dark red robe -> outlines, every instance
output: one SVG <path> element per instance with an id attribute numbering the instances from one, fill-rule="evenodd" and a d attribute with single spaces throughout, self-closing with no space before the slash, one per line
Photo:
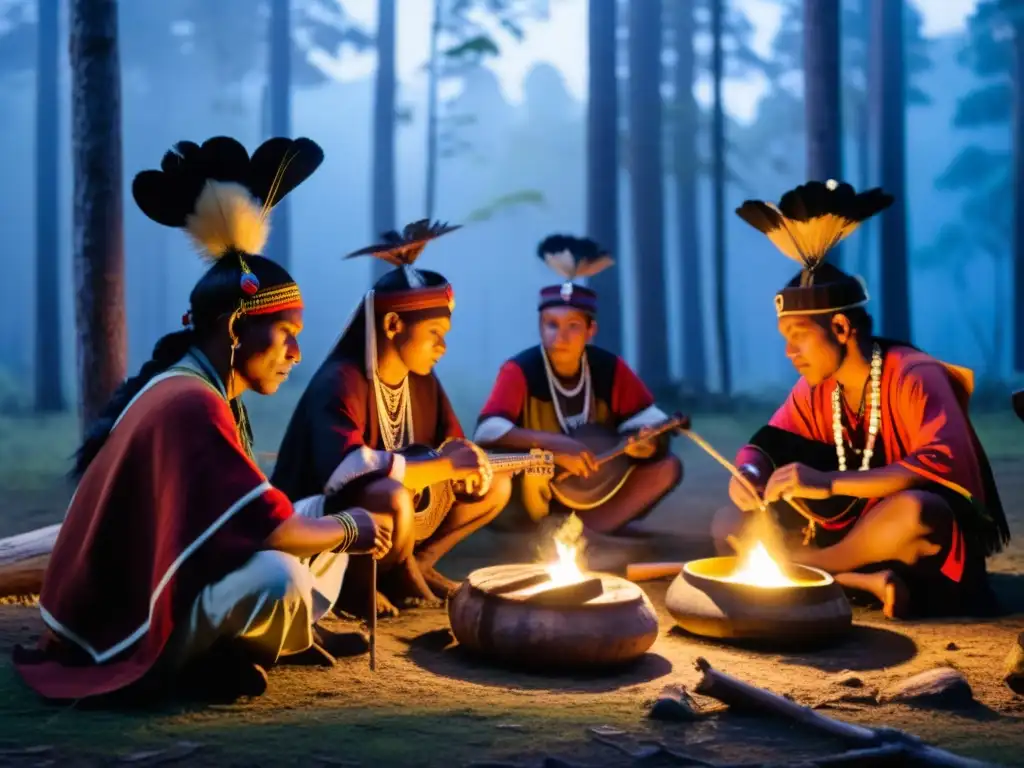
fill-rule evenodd
<path id="1" fill-rule="evenodd" d="M 53 699 L 77 699 L 116 691 L 140 680 L 155 665 L 174 630 L 185 620 L 201 590 L 246 564 L 280 523 L 293 513 L 286 495 L 273 488 L 242 447 L 228 402 L 214 389 L 196 376 L 178 373 L 156 378 L 128 409 L 81 480 L 60 531 L 44 579 L 39 608 L 51 634 L 44 644 L 45 658 L 16 664 L 25 681 L 42 696 Z"/>
<path id="2" fill-rule="evenodd" d="M 280 447 L 272 481 L 294 501 L 325 492 L 328 481 L 334 475 L 333 491 L 337 491 L 353 481 L 365 482 L 375 477 L 390 476 L 401 483 L 404 475 L 404 460 L 384 450 L 378 422 L 375 394 L 361 363 L 335 353 L 331 355 L 314 375 L 293 414 Z M 448 438 L 464 436 L 456 414 L 436 375 L 432 373 L 426 376 L 409 374 L 414 433 L 411 442 L 435 448 Z"/>

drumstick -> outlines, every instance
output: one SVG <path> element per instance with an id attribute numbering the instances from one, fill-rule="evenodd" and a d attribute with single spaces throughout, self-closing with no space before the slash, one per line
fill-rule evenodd
<path id="1" fill-rule="evenodd" d="M 730 472 L 758 502 L 760 511 L 767 511 L 768 507 L 747 477 L 719 453 L 705 440 L 691 430 L 681 430 L 685 434 Z M 787 497 L 786 501 L 790 504 L 809 520 L 814 520 L 813 516 L 801 500 Z"/>
<path id="2" fill-rule="evenodd" d="M 376 671 L 376 650 L 377 628 L 377 600 L 376 600 L 378 584 L 378 563 L 376 558 L 372 558 L 371 573 L 371 602 L 370 625 L 370 667 L 371 671 Z"/>

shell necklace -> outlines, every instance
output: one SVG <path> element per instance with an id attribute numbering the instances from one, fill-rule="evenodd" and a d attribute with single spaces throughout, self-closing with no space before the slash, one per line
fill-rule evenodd
<path id="1" fill-rule="evenodd" d="M 870 372 L 870 408 L 867 441 L 863 451 L 861 464 L 859 471 L 869 471 L 880 423 L 880 401 L 882 362 L 882 356 L 879 344 L 873 344 Z M 847 472 L 846 449 L 843 438 L 842 415 L 842 387 L 837 383 L 832 395 L 832 424 L 839 472 Z"/>

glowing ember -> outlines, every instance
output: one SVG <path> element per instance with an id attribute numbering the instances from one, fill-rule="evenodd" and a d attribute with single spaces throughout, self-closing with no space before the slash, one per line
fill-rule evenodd
<path id="1" fill-rule="evenodd" d="M 746 584 L 754 586 L 773 588 L 794 586 L 800 583 L 786 575 L 782 565 L 774 558 L 765 542 L 770 543 L 772 551 L 783 553 L 784 549 L 779 529 L 765 510 L 756 514 L 743 532 L 740 540 L 734 542 L 737 553 L 737 565 L 733 572 L 723 579 L 728 582 Z"/>

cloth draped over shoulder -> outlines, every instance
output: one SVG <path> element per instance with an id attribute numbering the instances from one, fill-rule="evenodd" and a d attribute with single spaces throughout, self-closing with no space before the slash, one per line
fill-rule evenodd
<path id="1" fill-rule="evenodd" d="M 513 428 L 550 432 L 561 432 L 562 428 L 557 417 L 553 398 L 558 396 L 552 389 L 546 371 L 542 348 L 535 345 L 503 364 L 490 394 L 478 417 L 475 438 L 480 441 L 496 440 Z M 592 384 L 590 421 L 623 432 L 663 421 L 668 417 L 656 404 L 651 392 L 621 357 L 595 346 L 588 346 L 586 352 Z M 582 393 L 579 398 L 582 410 Z"/>
<path id="2" fill-rule="evenodd" d="M 962 522 L 980 531 L 986 554 L 1000 550 L 1010 534 L 989 462 L 968 415 L 968 403 L 974 383 L 968 370 L 945 364 L 914 348 L 900 344 L 884 343 L 879 440 L 884 449 L 886 464 L 897 464 L 969 500 L 978 520 Z M 833 444 L 831 397 L 836 385 L 831 379 L 812 389 L 802 377 L 783 404 L 771 418 L 769 425 L 815 441 Z M 765 479 L 776 468 L 765 453 L 752 444 L 738 451 L 737 466 L 748 464 L 758 467 Z"/>
<path id="3" fill-rule="evenodd" d="M 294 511 L 285 494 L 272 487 L 243 446 L 231 409 L 220 384 L 209 380 L 190 354 L 184 363 L 153 379 L 128 407 L 80 481 L 56 542 L 44 580 L 39 609 L 48 629 L 41 657 L 15 665 L 27 684 L 49 699 L 77 699 L 117 691 L 141 680 L 152 668 L 202 589 L 244 565 L 262 547 L 267 538 Z"/>
<path id="4" fill-rule="evenodd" d="M 374 479 L 388 476 L 400 482 L 404 479 L 405 461 L 402 455 L 386 451 L 381 438 L 375 396 L 361 360 L 333 353 L 313 376 L 290 421 L 280 447 L 272 478 L 274 484 L 294 500 L 318 493 L 336 494 L 347 490 L 352 492 Z M 423 376 L 409 373 L 409 382 L 414 431 L 409 441 L 435 448 L 447 439 L 464 437 L 463 430 L 448 398 L 435 373 Z"/>

